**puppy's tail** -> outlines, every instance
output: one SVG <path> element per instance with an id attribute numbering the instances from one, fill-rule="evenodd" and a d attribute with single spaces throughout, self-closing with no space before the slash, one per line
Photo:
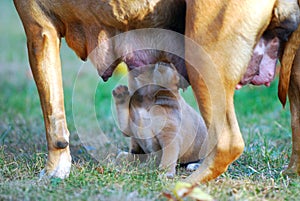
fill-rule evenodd
<path id="1" fill-rule="evenodd" d="M 298 26 L 297 30 L 293 32 L 285 46 L 284 51 L 282 58 L 280 72 L 278 90 L 278 96 L 283 106 L 284 107 L 286 103 L 287 96 L 290 80 L 291 72 L 294 61 L 295 56 L 297 51 L 300 46 L 300 26 Z"/>

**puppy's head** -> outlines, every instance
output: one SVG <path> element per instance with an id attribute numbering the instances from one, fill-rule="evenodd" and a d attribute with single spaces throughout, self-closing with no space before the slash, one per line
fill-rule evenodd
<path id="1" fill-rule="evenodd" d="M 133 92 L 139 89 L 144 88 L 148 86 L 153 90 L 158 90 L 156 89 L 162 88 L 173 91 L 178 91 L 179 86 L 180 82 L 180 78 L 178 73 L 174 65 L 160 62 L 158 63 L 145 66 L 137 68 L 131 71 L 130 70 L 128 82 L 129 82 L 129 89 L 132 93 Z M 147 93 L 151 93 L 150 91 Z"/>
<path id="2" fill-rule="evenodd" d="M 158 63 L 154 66 L 153 75 L 153 83 L 157 85 L 161 86 L 169 90 L 173 91 L 177 91 L 179 87 L 180 78 L 178 73 L 175 67 L 172 63 L 168 64 L 164 63 Z"/>

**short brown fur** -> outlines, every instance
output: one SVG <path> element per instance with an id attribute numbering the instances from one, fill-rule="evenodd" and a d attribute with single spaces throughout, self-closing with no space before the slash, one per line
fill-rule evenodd
<path id="1" fill-rule="evenodd" d="M 143 72 L 137 68 L 138 74 L 132 77 L 133 72 L 131 72 L 128 80 L 129 84 L 129 89 L 122 85 L 117 87 L 113 92 L 116 107 L 119 126 L 124 135 L 131 137 L 130 153 L 139 154 L 147 154 L 156 153 L 160 162 L 160 168 L 167 171 L 166 175 L 170 178 L 174 177 L 176 171 L 175 169 L 177 161 L 181 163 L 189 163 L 198 161 L 205 156 L 205 147 L 203 143 L 207 136 L 207 131 L 202 117 L 186 103 L 179 93 L 179 76 L 175 68 L 171 68 L 168 64 L 158 64 L 153 67 L 142 67 L 147 69 Z M 129 155 L 128 158 L 134 158 Z"/>

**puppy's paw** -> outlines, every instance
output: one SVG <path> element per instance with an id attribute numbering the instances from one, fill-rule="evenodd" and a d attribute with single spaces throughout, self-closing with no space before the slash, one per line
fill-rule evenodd
<path id="1" fill-rule="evenodd" d="M 187 165 L 186 170 L 191 172 L 195 171 L 199 168 L 201 164 L 199 163 L 191 163 Z"/>
<path id="2" fill-rule="evenodd" d="M 130 153 L 125 151 L 121 151 L 117 156 L 115 162 L 116 165 L 123 165 L 128 163 L 134 161 L 134 156 Z"/>
<path id="3" fill-rule="evenodd" d="M 116 103 L 124 103 L 129 96 L 129 91 L 127 86 L 123 85 L 120 85 L 118 86 L 114 89 L 112 93 Z"/>
<path id="4" fill-rule="evenodd" d="M 162 179 L 164 177 L 168 179 L 173 179 L 175 177 L 176 171 L 175 167 L 168 167 L 161 165 L 159 166 L 159 170 L 163 172 L 163 174 L 161 174 Z"/>
<path id="5" fill-rule="evenodd" d="M 160 179 L 174 179 L 176 173 L 172 172 L 164 172 L 166 173 L 161 173 L 159 176 Z"/>
<path id="6" fill-rule="evenodd" d="M 166 174 L 165 172 L 165 177 L 169 179 L 173 179 L 175 177 L 175 173 L 173 172 L 167 172 Z"/>
<path id="7" fill-rule="evenodd" d="M 129 155 L 129 152 L 123 151 L 119 152 L 119 153 L 116 158 L 116 160 L 121 160 L 125 159 L 126 160 Z"/>

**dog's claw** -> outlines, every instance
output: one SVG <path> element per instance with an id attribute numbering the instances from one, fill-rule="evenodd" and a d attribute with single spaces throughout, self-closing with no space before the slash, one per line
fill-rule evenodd
<path id="1" fill-rule="evenodd" d="M 171 179 L 173 179 L 175 175 L 174 173 L 167 173 L 165 174 L 166 178 Z"/>

